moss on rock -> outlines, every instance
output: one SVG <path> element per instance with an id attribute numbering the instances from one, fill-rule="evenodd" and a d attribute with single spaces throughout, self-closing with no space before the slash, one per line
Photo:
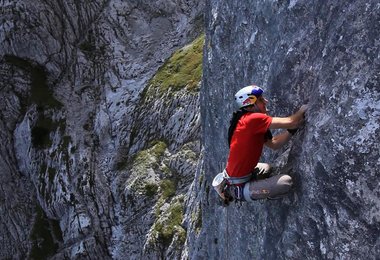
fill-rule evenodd
<path id="1" fill-rule="evenodd" d="M 163 201 L 170 197 L 174 196 L 176 191 L 176 183 L 174 180 L 170 179 L 165 179 L 160 182 L 160 187 Z"/>
<path id="2" fill-rule="evenodd" d="M 161 96 L 169 90 L 176 91 L 183 89 L 185 86 L 189 90 L 195 92 L 199 90 L 198 85 L 201 80 L 202 74 L 202 65 L 204 38 L 204 33 L 190 44 L 176 51 L 164 64 L 150 81 L 146 92 L 145 93 L 145 98 L 148 96 Z"/>
<path id="3" fill-rule="evenodd" d="M 158 192 L 159 185 L 146 178 L 148 174 L 148 172 L 158 168 L 158 164 L 164 154 L 167 147 L 166 143 L 162 141 L 157 141 L 152 143 L 150 148 L 140 151 L 135 155 L 132 161 L 132 166 L 131 170 L 136 176 L 136 177 L 130 187 L 132 191 L 144 194 L 149 197 L 153 196 Z"/>
<path id="4" fill-rule="evenodd" d="M 145 195 L 149 197 L 152 197 L 157 194 L 158 189 L 158 185 L 154 183 L 146 183 L 145 186 Z"/>
<path id="5" fill-rule="evenodd" d="M 184 244 L 186 237 L 186 231 L 181 225 L 183 220 L 183 216 L 184 212 L 183 211 L 184 205 L 182 196 L 179 198 L 175 199 L 165 211 L 161 212 L 160 217 L 156 221 L 153 228 L 154 233 L 158 243 L 162 244 L 163 246 L 168 247 L 172 241 L 175 235 L 177 238 L 179 243 Z"/>
<path id="6" fill-rule="evenodd" d="M 167 147 L 166 143 L 162 141 L 156 141 L 151 148 L 144 150 L 138 152 L 135 156 L 133 160 L 133 171 L 141 173 L 146 172 L 148 168 L 151 168 L 155 162 L 156 163 L 162 157 Z"/>

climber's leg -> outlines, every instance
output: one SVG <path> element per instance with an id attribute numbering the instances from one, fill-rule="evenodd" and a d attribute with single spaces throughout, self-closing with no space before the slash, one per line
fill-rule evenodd
<path id="1" fill-rule="evenodd" d="M 289 175 L 281 174 L 277 175 L 264 179 L 255 181 L 254 180 L 246 184 L 244 188 L 244 196 L 245 200 L 250 201 L 261 199 L 274 198 L 286 194 L 290 189 L 292 185 L 292 179 Z"/>

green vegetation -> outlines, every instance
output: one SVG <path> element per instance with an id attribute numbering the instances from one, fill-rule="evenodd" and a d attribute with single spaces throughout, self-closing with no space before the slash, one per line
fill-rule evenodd
<path id="1" fill-rule="evenodd" d="M 163 141 L 156 141 L 152 143 L 152 150 L 151 148 L 150 152 L 154 157 L 158 159 L 162 157 L 164 153 L 167 148 L 167 144 Z"/>
<path id="2" fill-rule="evenodd" d="M 172 171 L 171 170 L 165 163 L 166 162 L 162 163 L 159 167 L 160 171 L 164 174 L 166 175 L 170 175 Z"/>
<path id="3" fill-rule="evenodd" d="M 176 195 L 177 192 L 178 178 L 167 165 L 168 162 L 164 159 L 164 155 L 167 149 L 167 144 L 161 140 L 155 141 L 149 144 L 149 148 L 138 152 L 134 157 L 130 164 L 132 168 L 131 171 L 137 176 L 133 181 L 130 187 L 131 191 L 136 194 L 152 198 L 158 199 L 155 206 L 155 213 L 156 219 L 152 229 L 152 237 L 149 243 L 163 247 L 167 247 L 173 242 L 176 246 L 184 244 L 186 239 L 186 230 L 181 226 L 184 216 L 184 195 Z M 159 170 L 161 180 L 156 183 L 148 178 L 147 173 L 152 169 Z M 201 225 L 201 220 L 197 219 L 197 225 Z M 201 218 L 199 214 L 197 218 Z"/>
<path id="4" fill-rule="evenodd" d="M 132 163 L 132 171 L 138 174 L 137 180 L 135 180 L 130 188 L 135 191 L 142 191 L 146 196 L 151 197 L 157 194 L 158 188 L 158 184 L 150 182 L 147 183 L 147 180 L 145 179 L 146 175 L 150 168 L 155 169 L 159 168 L 158 166 L 158 162 L 164 154 L 167 147 L 166 143 L 162 141 L 157 141 L 152 143 L 150 148 L 145 150 L 139 151 L 134 157 Z"/>
<path id="5" fill-rule="evenodd" d="M 158 189 L 158 185 L 154 183 L 147 183 L 145 186 L 145 195 L 149 197 L 152 197 L 157 194 Z"/>
<path id="6" fill-rule="evenodd" d="M 204 39 L 204 34 L 190 44 L 175 52 L 164 64 L 158 71 L 148 84 L 148 89 L 144 96 L 157 96 L 156 92 L 161 96 L 171 88 L 173 91 L 177 91 L 186 87 L 191 91 L 198 91 L 198 84 L 201 80 L 202 74 L 202 62 Z"/>
<path id="7" fill-rule="evenodd" d="M 183 218 L 183 198 L 179 198 L 179 199 L 173 202 L 169 207 L 166 212 L 162 212 L 162 217 L 156 221 L 153 229 L 159 242 L 166 247 L 168 247 L 173 239 L 174 235 L 178 235 L 178 242 L 182 244 L 185 242 L 186 236 L 186 231 L 181 225 Z"/>
<path id="8" fill-rule="evenodd" d="M 151 166 L 153 162 L 162 157 L 167 147 L 166 143 L 162 141 L 158 141 L 152 144 L 154 145 L 149 149 L 143 150 L 138 152 L 135 156 L 133 162 L 134 160 L 133 166 L 144 171 L 145 170 Z"/>
<path id="9" fill-rule="evenodd" d="M 161 181 L 160 186 L 162 195 L 162 199 L 165 200 L 170 197 L 174 196 L 176 191 L 176 182 L 173 180 L 169 179 L 165 179 Z"/>

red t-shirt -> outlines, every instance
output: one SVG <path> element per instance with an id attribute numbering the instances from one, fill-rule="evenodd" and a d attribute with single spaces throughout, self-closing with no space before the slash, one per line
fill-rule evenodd
<path id="1" fill-rule="evenodd" d="M 227 172 L 230 177 L 242 177 L 252 172 L 259 161 L 265 140 L 265 135 L 272 121 L 272 117 L 262 113 L 247 113 L 241 117 L 232 136 L 229 155 L 226 168 Z"/>

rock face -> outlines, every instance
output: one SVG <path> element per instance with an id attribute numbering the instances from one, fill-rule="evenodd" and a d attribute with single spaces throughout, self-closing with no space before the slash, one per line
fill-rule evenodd
<path id="1" fill-rule="evenodd" d="M 1 118 L 0 129 L 1 152 L 0 161 L 0 229 L 0 259 L 42 259 L 46 258 L 63 259 L 91 258 L 108 259 L 180 257 L 186 238 L 186 227 L 182 225 L 186 212 L 187 192 L 194 178 L 200 152 L 199 85 L 202 67 L 202 48 L 203 14 L 204 6 L 202 1 L 54 1 L 37 1 L 2 1 L 0 28 L 0 114 Z M 178 49 L 180 54 L 175 57 L 176 72 L 198 76 L 173 81 L 162 90 L 162 82 L 152 79 L 158 69 L 173 66 L 167 59 Z M 192 58 L 194 67 L 185 67 L 183 60 Z M 194 43 L 181 48 L 196 39 Z"/>
<path id="2" fill-rule="evenodd" d="M 37 0 L 33 1 L 2 1 L 0 9 L 0 143 L 0 258 L 31 259 L 242 259 L 375 259 L 380 253 L 379 150 L 380 82 L 379 64 L 380 6 L 376 1 L 215 1 L 182 0 L 150 1 L 52 1 Z M 272 115 L 287 116 L 304 103 L 310 104 L 305 126 L 284 149 L 274 152 L 266 151 L 261 160 L 274 163 L 278 171 L 292 175 L 295 181 L 294 191 L 282 200 L 222 207 L 211 187 L 212 177 L 224 168 L 227 155 L 227 129 L 233 109 L 232 98 L 237 89 L 252 83 L 265 87 Z M 203 79 L 200 91 L 202 35 L 204 10 L 206 27 Z"/>
<path id="3" fill-rule="evenodd" d="M 203 81 L 201 92 L 201 110 L 204 146 L 204 159 L 202 169 L 204 183 L 198 186 L 197 194 L 202 194 L 194 204 L 202 208 L 202 228 L 199 233 L 189 237 L 189 254 L 192 259 L 377 259 L 380 254 L 380 191 L 378 182 L 380 161 L 379 139 L 380 135 L 380 59 L 379 55 L 380 7 L 377 1 L 245 1 L 219 1 L 209 0 L 206 5 L 206 42 Z M 305 126 L 286 147 L 276 152 L 265 152 L 262 161 L 275 162 L 281 172 L 289 173 L 295 180 L 294 190 L 286 199 L 249 204 L 233 204 L 226 208 L 218 205 L 215 192 L 210 189 L 212 177 L 223 168 L 228 153 L 227 140 L 227 130 L 230 116 L 234 109 L 232 102 L 234 93 L 239 89 L 253 83 L 263 86 L 266 90 L 271 115 L 288 116 L 304 103 L 309 103 L 309 108 Z"/>

